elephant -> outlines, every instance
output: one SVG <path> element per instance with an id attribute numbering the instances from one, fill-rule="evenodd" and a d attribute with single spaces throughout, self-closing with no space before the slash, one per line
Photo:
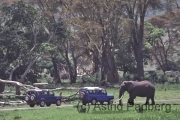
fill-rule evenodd
<path id="1" fill-rule="evenodd" d="M 123 81 L 120 86 L 119 93 L 119 104 L 122 105 L 122 99 L 124 95 L 124 93 L 126 90 L 129 94 L 128 104 L 133 105 L 134 105 L 134 99 L 137 97 L 135 96 L 142 97 L 146 97 L 146 100 L 145 105 L 148 105 L 149 104 L 149 100 L 150 98 L 153 106 L 155 103 L 154 99 L 155 93 L 155 88 L 153 84 L 147 80 L 142 80 L 144 81 Z"/>

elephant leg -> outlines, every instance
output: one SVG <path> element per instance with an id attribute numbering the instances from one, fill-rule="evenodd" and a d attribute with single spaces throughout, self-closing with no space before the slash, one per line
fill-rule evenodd
<path id="1" fill-rule="evenodd" d="M 154 97 L 151 98 L 152 104 L 153 105 L 155 105 Z"/>
<path id="2" fill-rule="evenodd" d="M 129 97 L 128 102 L 128 104 L 133 105 L 134 105 L 134 99 L 130 99 Z"/>
<path id="3" fill-rule="evenodd" d="M 146 101 L 145 105 L 148 105 L 149 103 L 149 99 L 151 98 L 147 97 L 146 96 Z"/>
<path id="4" fill-rule="evenodd" d="M 130 95 L 130 99 L 129 97 L 128 102 L 130 105 L 134 105 L 134 99 L 137 97 L 133 95 Z"/>

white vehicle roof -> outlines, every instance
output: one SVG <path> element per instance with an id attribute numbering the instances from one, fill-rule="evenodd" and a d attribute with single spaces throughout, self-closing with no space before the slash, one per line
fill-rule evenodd
<path id="1" fill-rule="evenodd" d="M 91 90 L 100 89 L 101 90 L 105 88 L 95 87 L 82 87 L 79 89 L 86 89 Z"/>

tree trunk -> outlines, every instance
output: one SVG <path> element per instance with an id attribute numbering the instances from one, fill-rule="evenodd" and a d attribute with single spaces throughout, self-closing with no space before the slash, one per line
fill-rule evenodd
<path id="1" fill-rule="evenodd" d="M 0 83 L 0 93 L 4 92 L 5 86 L 5 84 L 4 83 Z"/>
<path id="2" fill-rule="evenodd" d="M 139 45 L 135 46 L 135 52 L 134 50 L 135 54 L 135 58 L 137 63 L 137 72 L 138 78 L 136 79 L 141 80 L 144 78 L 144 71 L 143 60 L 143 56 L 142 47 L 138 47 L 138 46 Z"/>
<path id="3" fill-rule="evenodd" d="M 99 72 L 100 68 L 101 67 L 99 67 L 101 63 L 100 62 L 99 58 L 99 54 L 98 50 L 95 50 L 93 54 L 93 62 L 94 64 L 93 73 L 95 73 Z"/>
<path id="4" fill-rule="evenodd" d="M 142 17 L 140 21 L 139 25 L 140 24 L 138 32 L 137 32 L 138 27 L 136 26 L 137 28 L 134 28 L 132 31 L 132 37 L 133 41 L 132 45 L 134 52 L 135 58 L 137 65 L 137 72 L 138 78 L 136 79 L 141 80 L 144 78 L 144 72 L 143 57 L 143 43 L 144 27 L 144 20 Z"/>
<path id="5" fill-rule="evenodd" d="M 105 75 L 107 75 L 107 81 L 111 83 L 117 83 L 119 81 L 119 77 L 115 62 L 114 57 L 112 54 L 114 54 L 109 50 L 105 50 L 107 51 L 103 51 L 102 58 L 102 69 L 103 67 L 102 71 L 103 69 L 102 73 L 102 77 L 101 81 L 105 80 Z"/>
<path id="6" fill-rule="evenodd" d="M 70 77 L 71 84 L 76 83 L 76 76 L 78 76 L 72 73 L 74 72 L 71 72 Z"/>
<path id="7" fill-rule="evenodd" d="M 20 95 L 21 94 L 20 89 L 20 87 L 19 86 L 15 86 L 16 88 L 16 95 Z"/>
<path id="8" fill-rule="evenodd" d="M 71 50 L 73 62 L 74 64 L 73 68 L 72 65 L 69 59 L 68 55 L 68 51 L 65 52 L 65 59 L 69 70 L 70 78 L 70 82 L 71 84 L 76 83 L 77 73 L 77 66 L 76 57 L 74 55 L 74 50 Z"/>
<path id="9" fill-rule="evenodd" d="M 101 69 L 101 81 L 105 81 L 106 79 L 106 70 L 107 72 L 106 68 L 107 64 L 106 63 L 106 59 L 105 55 L 106 57 L 105 53 L 106 55 L 105 51 L 103 51 L 101 60 L 102 64 Z"/>
<path id="10" fill-rule="evenodd" d="M 0 93 L 4 92 L 5 88 L 5 84 L 4 83 L 0 83 Z M 5 78 L 5 72 L 4 71 L 6 70 L 1 69 L 0 72 L 0 76 L 3 78 Z"/>
<path id="11" fill-rule="evenodd" d="M 53 77 L 54 77 L 55 84 L 60 83 L 61 83 L 61 80 L 58 73 L 58 70 L 56 62 L 56 58 L 54 57 L 52 57 L 52 61 L 54 69 L 53 73 Z"/>
<path id="12" fill-rule="evenodd" d="M 117 83 L 119 81 L 119 77 L 115 64 L 114 60 L 112 63 L 111 70 L 108 70 L 107 73 L 107 81 L 113 83 Z"/>
<path id="13" fill-rule="evenodd" d="M 28 66 L 25 71 L 21 77 L 20 81 L 18 82 L 24 83 L 24 79 L 28 73 L 29 71 L 36 61 L 41 55 L 36 56 L 32 61 L 31 60 Z"/>

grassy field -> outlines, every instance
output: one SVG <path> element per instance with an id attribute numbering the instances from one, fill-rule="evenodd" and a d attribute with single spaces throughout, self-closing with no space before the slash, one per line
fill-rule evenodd
<path id="1" fill-rule="evenodd" d="M 180 85 L 156 85 L 156 91 L 155 98 L 156 106 L 143 106 L 143 108 L 139 107 L 145 102 L 145 98 L 136 97 L 135 101 L 136 105 L 134 106 L 128 106 L 126 103 L 128 98 L 128 94 L 126 92 L 123 99 L 123 106 L 119 106 L 115 105 L 109 106 L 105 105 L 103 106 L 99 105 L 95 106 L 89 105 L 91 106 L 83 106 L 83 108 L 86 108 L 86 113 L 82 112 L 80 114 L 77 108 L 78 103 L 77 100 L 76 100 L 72 102 L 62 103 L 62 107 L 57 107 L 54 105 L 52 105 L 48 108 L 40 108 L 39 106 L 35 106 L 34 109 L 20 110 L 17 108 L 30 108 L 30 107 L 26 105 L 22 106 L 6 106 L 4 107 L 0 106 L 0 120 L 112 120 L 110 119 L 117 120 L 145 120 L 143 119 L 150 120 L 166 120 L 170 119 L 175 120 L 180 120 L 180 105 L 174 105 L 176 104 L 180 104 Z M 116 88 L 108 88 L 107 91 L 110 94 L 114 94 L 115 98 L 118 96 L 118 89 Z M 69 95 L 74 93 L 77 91 L 69 90 L 65 90 L 67 91 L 62 91 L 64 96 L 65 95 Z M 8 111 L 1 111 L 7 109 L 9 109 L 12 108 L 16 110 Z M 56 92 L 57 95 L 60 92 Z"/>
<path id="2" fill-rule="evenodd" d="M 0 113 L 0 119 L 3 120 L 113 120 L 120 120 L 118 119 L 125 120 L 145 120 L 143 119 L 150 120 L 167 120 L 171 119 L 174 120 L 178 120 L 180 117 L 180 110 L 175 106 L 167 107 L 167 106 L 161 109 L 144 110 L 139 112 L 137 108 L 136 110 L 137 107 L 129 107 L 127 110 L 127 106 L 124 106 L 123 109 L 113 109 L 101 110 L 96 106 L 94 110 L 94 106 L 90 106 L 90 109 L 88 113 L 79 113 L 76 107 L 53 108 L 39 109 L 24 110 L 4 111 Z"/>

